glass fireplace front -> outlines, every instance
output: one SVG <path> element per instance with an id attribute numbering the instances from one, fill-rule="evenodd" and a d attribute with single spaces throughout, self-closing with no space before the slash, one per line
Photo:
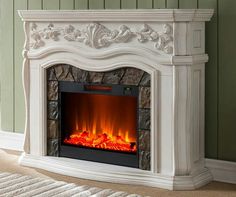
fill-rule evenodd
<path id="1" fill-rule="evenodd" d="M 82 159 L 83 160 L 95 161 L 132 167 L 139 167 L 138 150 L 138 134 L 137 129 L 138 125 L 138 100 L 139 90 L 137 86 L 126 85 L 92 84 L 76 83 L 65 81 L 59 82 L 59 109 L 60 123 L 60 143 L 59 156 Z"/>

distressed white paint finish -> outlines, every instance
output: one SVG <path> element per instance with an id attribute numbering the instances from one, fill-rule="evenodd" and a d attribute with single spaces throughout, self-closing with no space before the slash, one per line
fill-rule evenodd
<path id="1" fill-rule="evenodd" d="M 170 189 L 193 189 L 201 186 L 213 179 L 204 164 L 204 66 L 209 57 L 205 53 L 204 43 L 205 21 L 210 20 L 213 10 L 131 10 L 113 11 L 99 11 L 19 11 L 24 23 L 26 38 L 24 49 L 24 57 L 23 80 L 26 102 L 27 117 L 25 131 L 25 150 L 26 154 L 22 155 L 20 162 L 23 165 L 32 166 L 67 175 L 90 179 L 114 182 L 139 184 L 160 187 Z M 131 168 L 72 159 L 46 157 L 46 68 L 56 64 L 64 63 L 90 71 L 106 71 L 128 66 L 141 69 L 151 74 L 151 171 L 146 171 Z M 75 35 L 65 27 L 71 27 L 71 25 L 77 29 L 91 32 L 91 38 L 79 33 Z M 139 40 L 140 32 L 144 37 L 145 43 Z M 73 39 L 68 42 L 68 32 Z M 88 28 L 97 29 L 96 34 Z M 111 33 L 115 33 L 115 37 L 111 37 Z M 93 22 L 95 17 L 97 22 Z"/>

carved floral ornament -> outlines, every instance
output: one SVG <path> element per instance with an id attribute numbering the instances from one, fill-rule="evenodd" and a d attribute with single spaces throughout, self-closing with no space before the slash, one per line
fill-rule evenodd
<path id="1" fill-rule="evenodd" d="M 92 23 L 87 25 L 84 29 L 80 30 L 71 25 L 68 25 L 63 28 L 54 27 L 54 24 L 50 23 L 47 28 L 42 30 L 38 30 L 36 23 L 33 23 L 31 27 L 31 37 L 34 41 L 30 43 L 30 47 L 36 49 L 41 47 L 45 45 L 45 40 L 50 39 L 55 41 L 59 41 L 61 35 L 65 40 L 70 41 L 80 42 L 90 47 L 98 49 L 100 48 L 107 47 L 114 43 L 126 43 L 132 40 L 132 38 L 136 38 L 140 43 L 142 43 L 150 41 L 154 43 L 154 48 L 162 51 L 170 55 L 173 51 L 172 41 L 173 41 L 172 31 L 172 27 L 168 24 L 164 24 L 162 31 L 158 32 L 153 30 L 148 24 L 144 24 L 141 30 L 137 32 L 133 31 L 129 27 L 125 25 L 121 25 L 118 30 L 111 30 L 99 23 Z"/>

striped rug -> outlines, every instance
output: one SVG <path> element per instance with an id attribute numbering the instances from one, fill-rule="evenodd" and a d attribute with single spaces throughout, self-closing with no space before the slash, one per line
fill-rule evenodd
<path id="1" fill-rule="evenodd" d="M 72 183 L 68 183 L 60 181 L 51 180 L 49 179 L 35 178 L 18 174 L 7 173 L 5 172 L 0 172 L 0 197 L 29 197 L 33 196 L 42 197 L 141 197 L 140 195 L 134 194 L 129 194 L 125 192 L 119 191 L 114 191 L 110 189 L 103 189 L 95 187 L 91 187 L 84 185 L 80 186 Z"/>

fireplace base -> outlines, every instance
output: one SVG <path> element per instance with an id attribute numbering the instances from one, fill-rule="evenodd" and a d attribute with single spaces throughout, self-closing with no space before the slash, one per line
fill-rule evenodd
<path id="1" fill-rule="evenodd" d="M 39 168 L 48 171 L 68 176 L 98 181 L 126 184 L 143 185 L 153 187 L 157 187 L 165 189 L 174 190 L 191 190 L 196 189 L 212 181 L 212 176 L 210 172 L 207 168 L 201 168 L 193 173 L 187 176 L 180 176 L 162 175 L 157 173 L 153 173 L 149 171 L 145 171 L 140 169 L 113 165 L 94 162 L 65 158 L 46 156 L 36 156 L 29 154 L 23 153 L 19 159 L 19 163 L 24 166 Z"/>

